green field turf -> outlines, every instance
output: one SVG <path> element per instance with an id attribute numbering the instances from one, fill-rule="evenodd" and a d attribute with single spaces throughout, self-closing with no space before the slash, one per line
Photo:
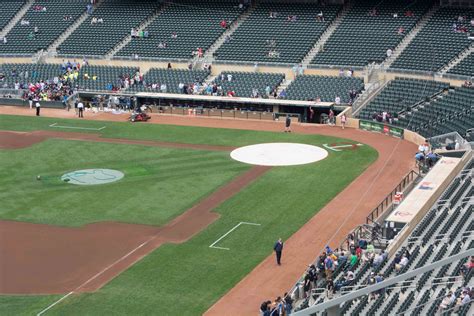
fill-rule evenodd
<path id="1" fill-rule="evenodd" d="M 376 159 L 377 152 L 366 145 L 356 150 L 331 153 L 328 158 L 317 163 L 300 166 L 274 168 L 252 184 L 214 210 L 221 214 L 219 220 L 184 244 L 162 246 L 110 282 L 96 293 L 73 295 L 50 310 L 44 315 L 200 315 L 272 252 L 273 243 L 279 237 L 286 239 L 294 233 Z M 149 139 L 178 142 L 236 146 L 273 141 L 299 142 L 317 145 L 343 140 L 330 137 L 292 134 L 156 125 L 97 122 L 4 116 L 0 116 L 0 129 L 30 130 L 48 129 L 47 125 L 56 122 L 78 126 L 107 126 L 101 132 L 106 137 Z M 54 302 L 58 296 L 35 296 L 31 297 L 13 296 L 0 296 L 0 315 L 29 315 Z M 258 223 L 262 226 L 241 226 L 217 245 L 231 250 L 212 249 L 208 246 L 241 221 Z"/>

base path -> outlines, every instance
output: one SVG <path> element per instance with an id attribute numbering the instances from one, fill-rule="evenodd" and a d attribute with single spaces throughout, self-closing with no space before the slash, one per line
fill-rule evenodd
<path id="1" fill-rule="evenodd" d="M 326 126 L 293 124 L 292 129 L 294 133 L 327 135 L 349 139 L 372 146 L 378 151 L 379 157 L 367 170 L 341 192 L 298 231 L 286 241 L 281 266 L 276 266 L 273 254 L 267 258 L 208 310 L 207 315 L 255 315 L 261 302 L 281 295 L 292 287 L 305 270 L 308 264 L 312 262 L 326 244 L 337 245 L 341 243 L 346 235 L 357 225 L 365 222 L 365 218 L 385 197 L 414 166 L 413 156 L 417 149 L 417 145 L 380 134 L 348 128 L 344 130 L 336 127 Z M 283 132 L 284 122 L 273 122 L 170 116 L 152 114 L 152 118 L 148 123 L 256 130 Z M 0 114 L 35 115 L 31 110 L 17 107 L 0 107 Z M 74 113 L 61 110 L 42 109 L 42 115 L 54 117 L 74 118 Z M 126 116 L 101 113 L 89 117 L 96 120 L 126 121 Z M 369 194 L 359 203 L 361 197 L 373 181 L 376 181 Z M 352 214 L 348 214 L 357 203 L 358 206 Z M 273 245 L 268 245 L 270 250 Z M 341 168 L 345 166 L 334 166 Z"/>

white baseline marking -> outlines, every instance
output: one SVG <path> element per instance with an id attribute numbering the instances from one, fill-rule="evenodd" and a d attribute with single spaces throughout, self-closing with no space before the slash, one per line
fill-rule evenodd
<path id="1" fill-rule="evenodd" d="M 324 147 L 331 150 L 336 151 L 342 151 L 337 148 L 346 148 L 356 146 L 362 146 L 364 145 L 359 143 L 357 144 L 352 144 L 342 145 L 330 146 L 327 144 L 323 144 L 323 148 Z"/>
<path id="2" fill-rule="evenodd" d="M 98 277 L 114 266 L 118 263 L 125 259 L 138 250 L 153 240 L 156 239 L 157 235 L 155 235 L 132 250 L 99 272 L 77 287 L 72 291 L 68 293 L 47 307 L 37 314 L 36 315 L 36 316 L 40 316 L 47 311 L 68 297 L 73 294 L 78 290 Z"/>
<path id="3" fill-rule="evenodd" d="M 67 126 L 57 125 L 57 123 L 52 123 L 54 124 L 49 125 L 49 127 L 63 128 L 70 129 L 77 129 L 90 130 L 94 130 L 98 131 L 102 130 L 106 128 L 106 126 L 105 126 L 98 128 L 81 127 Z"/>
<path id="4" fill-rule="evenodd" d="M 211 248 L 226 250 L 230 250 L 230 248 L 221 247 L 215 246 L 216 244 L 240 226 L 244 224 L 245 225 L 261 226 L 261 224 L 246 222 L 240 222 L 230 230 L 222 236 L 209 246 Z"/>

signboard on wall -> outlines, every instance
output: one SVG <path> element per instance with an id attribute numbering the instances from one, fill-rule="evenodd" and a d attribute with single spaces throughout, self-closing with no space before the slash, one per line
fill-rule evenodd
<path id="1" fill-rule="evenodd" d="M 360 120 L 359 121 L 359 128 L 364 130 L 381 133 L 395 137 L 403 139 L 404 131 L 404 129 L 390 125 L 372 121 Z"/>

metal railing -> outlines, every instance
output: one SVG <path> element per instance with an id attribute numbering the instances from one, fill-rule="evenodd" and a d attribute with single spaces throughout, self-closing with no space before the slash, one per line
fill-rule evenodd
<path id="1" fill-rule="evenodd" d="M 366 218 L 366 224 L 375 223 L 377 218 L 382 214 L 388 210 L 393 210 L 393 200 L 397 192 L 401 192 L 405 190 L 419 175 L 415 170 L 411 170 L 400 182 L 385 198 Z"/>

